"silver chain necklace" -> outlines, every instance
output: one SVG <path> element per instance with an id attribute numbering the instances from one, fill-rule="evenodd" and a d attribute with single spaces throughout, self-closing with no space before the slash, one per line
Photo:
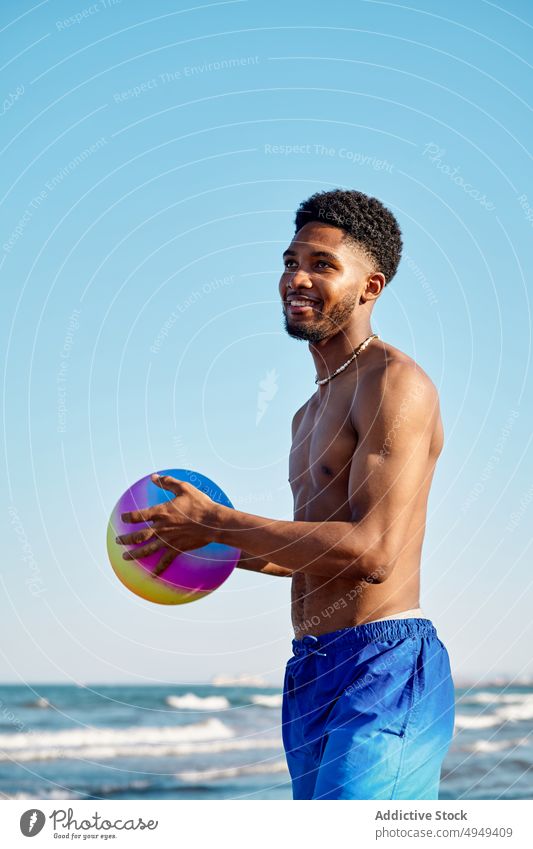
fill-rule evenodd
<path id="1" fill-rule="evenodd" d="M 321 380 L 316 375 L 315 382 L 318 385 L 323 385 L 332 379 L 347 368 L 351 363 L 368 345 L 373 339 L 379 338 L 378 334 L 372 334 L 364 340 L 360 345 L 356 347 L 348 360 L 331 374 Z"/>

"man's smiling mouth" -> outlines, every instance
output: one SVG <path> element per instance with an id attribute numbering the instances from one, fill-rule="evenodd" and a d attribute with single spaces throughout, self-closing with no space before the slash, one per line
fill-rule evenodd
<path id="1" fill-rule="evenodd" d="M 321 302 L 318 300 L 313 298 L 309 298 L 305 296 L 293 296 L 285 300 L 285 304 L 291 313 L 298 314 L 310 310 L 317 310 L 318 306 Z"/>

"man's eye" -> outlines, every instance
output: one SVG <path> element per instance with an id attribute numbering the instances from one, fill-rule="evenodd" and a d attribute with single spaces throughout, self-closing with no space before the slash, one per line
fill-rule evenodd
<path id="1" fill-rule="evenodd" d="M 317 265 L 323 265 L 329 267 L 331 267 L 329 263 L 325 261 L 319 261 L 318 260 Z"/>
<path id="2" fill-rule="evenodd" d="M 296 264 L 294 261 L 288 260 L 284 263 L 285 268 L 290 268 L 288 267 L 292 264 Z"/>

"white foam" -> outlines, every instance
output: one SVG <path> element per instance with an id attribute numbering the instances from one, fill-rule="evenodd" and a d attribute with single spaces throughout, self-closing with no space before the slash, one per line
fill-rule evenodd
<path id="1" fill-rule="evenodd" d="M 502 719 L 506 721 L 521 721 L 533 719 L 533 699 L 532 701 L 510 704 L 505 707 L 501 707 L 497 709 L 496 714 Z"/>
<path id="2" fill-rule="evenodd" d="M 470 694 L 467 696 L 461 696 L 459 704 L 490 704 L 494 703 L 498 701 L 498 694 L 495 694 L 487 692 L 478 692 L 480 693 Z"/>
<path id="3" fill-rule="evenodd" d="M 462 748 L 467 751 L 482 753 L 490 753 L 503 751 L 516 748 L 530 744 L 532 742 L 527 738 L 519 738 L 521 739 L 500 740 L 478 740 L 471 744 L 466 745 Z"/>
<path id="4" fill-rule="evenodd" d="M 218 719 L 210 718 L 204 722 L 179 726 L 146 727 L 138 726 L 123 728 L 98 727 L 94 726 L 57 731 L 10 734 L 0 735 L 0 748 L 5 750 L 32 747 L 60 746 L 65 745 L 76 746 L 89 745 L 93 743 L 103 744 L 140 743 L 159 743 L 232 737 L 234 732 Z"/>
<path id="5" fill-rule="evenodd" d="M 2 793 L 2 799 L 11 800 L 33 800 L 37 799 L 41 800 L 54 799 L 67 799 L 76 798 L 76 795 L 66 790 L 61 789 L 57 790 L 39 789 L 36 793 L 17 792 L 12 794 L 6 793 Z"/>
<path id="6" fill-rule="evenodd" d="M 200 697 L 193 693 L 188 693 L 182 696 L 177 696 L 171 695 L 166 697 L 165 701 L 169 706 L 180 709 L 191 710 L 223 710 L 229 708 L 230 704 L 227 698 L 223 696 L 214 696 Z"/>
<path id="7" fill-rule="evenodd" d="M 492 727 L 501 723 L 500 718 L 494 714 L 490 714 L 479 715 L 457 714 L 455 720 L 455 724 L 456 728 L 469 729 L 478 729 Z"/>
<path id="8" fill-rule="evenodd" d="M 44 709 L 52 708 L 53 707 L 51 703 L 45 698 L 44 697 L 40 697 L 29 706 Z"/>
<path id="9" fill-rule="evenodd" d="M 257 695 L 252 695 L 251 700 L 254 704 L 264 707 L 273 708 L 277 708 L 281 707 L 283 698 L 282 694 L 255 694 Z"/>
<path id="10" fill-rule="evenodd" d="M 91 789 L 92 795 L 97 794 L 108 795 L 112 793 L 123 792 L 129 790 L 147 790 L 150 786 L 150 781 L 141 779 L 135 780 L 125 784 L 120 784 L 106 783 Z"/>
<path id="11" fill-rule="evenodd" d="M 184 771 L 176 774 L 177 777 L 186 782 L 200 782 L 221 780 L 229 778 L 235 778 L 248 775 L 265 774 L 284 773 L 288 772 L 285 759 L 269 763 L 263 763 L 216 769 Z"/>
<path id="12" fill-rule="evenodd" d="M 173 727 L 134 727 L 122 729 L 100 728 L 90 728 L 44 733 L 23 733 L 0 736 L 0 762 L 10 761 L 19 763 L 31 761 L 49 761 L 64 759 L 98 761 L 126 757 L 177 757 L 194 754 L 216 754 L 222 752 L 281 748 L 282 743 L 280 738 L 250 738 L 236 739 L 233 731 L 217 719 L 211 718 L 206 722 Z"/>
<path id="13" fill-rule="evenodd" d="M 456 727 L 461 728 L 467 728 L 471 729 L 491 727 L 508 722 L 528 721 L 533 719 L 533 693 L 516 693 L 494 694 L 481 692 L 472 696 L 468 701 L 491 705 L 494 710 L 477 715 L 463 714 L 458 714 L 456 718 Z"/>
<path id="14" fill-rule="evenodd" d="M 11 794 L 4 794 L 3 798 L 10 799 L 39 799 L 43 800 L 52 799 L 75 799 L 79 797 L 79 793 L 74 792 L 63 789 L 57 789 L 39 788 L 35 793 L 18 792 Z M 105 784 L 84 788 L 93 795 L 107 795 L 118 792 L 123 792 L 128 790 L 143 791 L 150 788 L 150 782 L 147 780 L 135 780 L 131 782 L 123 784 Z"/>
<path id="15" fill-rule="evenodd" d="M 107 746 L 94 746 L 72 748 L 31 750 L 11 753 L 8 757 L 0 753 L 0 760 L 16 762 L 66 760 L 91 761 L 111 760 L 116 758 L 143 757 L 156 758 L 203 754 L 216 754 L 226 752 L 281 748 L 282 743 L 280 739 L 270 740 L 262 739 L 258 740 L 237 740 L 206 743 L 192 743 L 157 745 Z"/>
<path id="16" fill-rule="evenodd" d="M 87 727 L 58 731 L 6 734 L 0 735 L 0 761 L 13 760 L 48 760 L 60 757 L 99 757 L 106 758 L 133 755 L 139 752 L 149 756 L 152 751 L 176 747 L 182 744 L 233 737 L 235 733 L 218 719 L 211 718 L 204 722 L 182 726 L 156 727 L 146 727 L 138 726 L 125 728 Z"/>
<path id="17" fill-rule="evenodd" d="M 469 703 L 492 704 L 496 705 L 501 704 L 533 704 L 533 693 L 507 693 L 501 694 L 482 691 L 481 692 L 466 696 L 460 700 L 463 703 Z"/>

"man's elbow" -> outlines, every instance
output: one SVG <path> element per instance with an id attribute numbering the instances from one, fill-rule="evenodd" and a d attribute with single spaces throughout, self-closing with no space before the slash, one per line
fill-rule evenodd
<path id="1" fill-rule="evenodd" d="M 394 568 L 394 562 L 381 558 L 378 561 L 368 564 L 363 580 L 367 583 L 378 584 L 384 583 L 390 576 Z"/>
<path id="2" fill-rule="evenodd" d="M 380 584 L 385 582 L 389 578 L 393 571 L 398 558 L 398 552 L 382 544 L 360 556 L 356 559 L 350 558 L 346 574 L 347 577 L 373 584 Z"/>

